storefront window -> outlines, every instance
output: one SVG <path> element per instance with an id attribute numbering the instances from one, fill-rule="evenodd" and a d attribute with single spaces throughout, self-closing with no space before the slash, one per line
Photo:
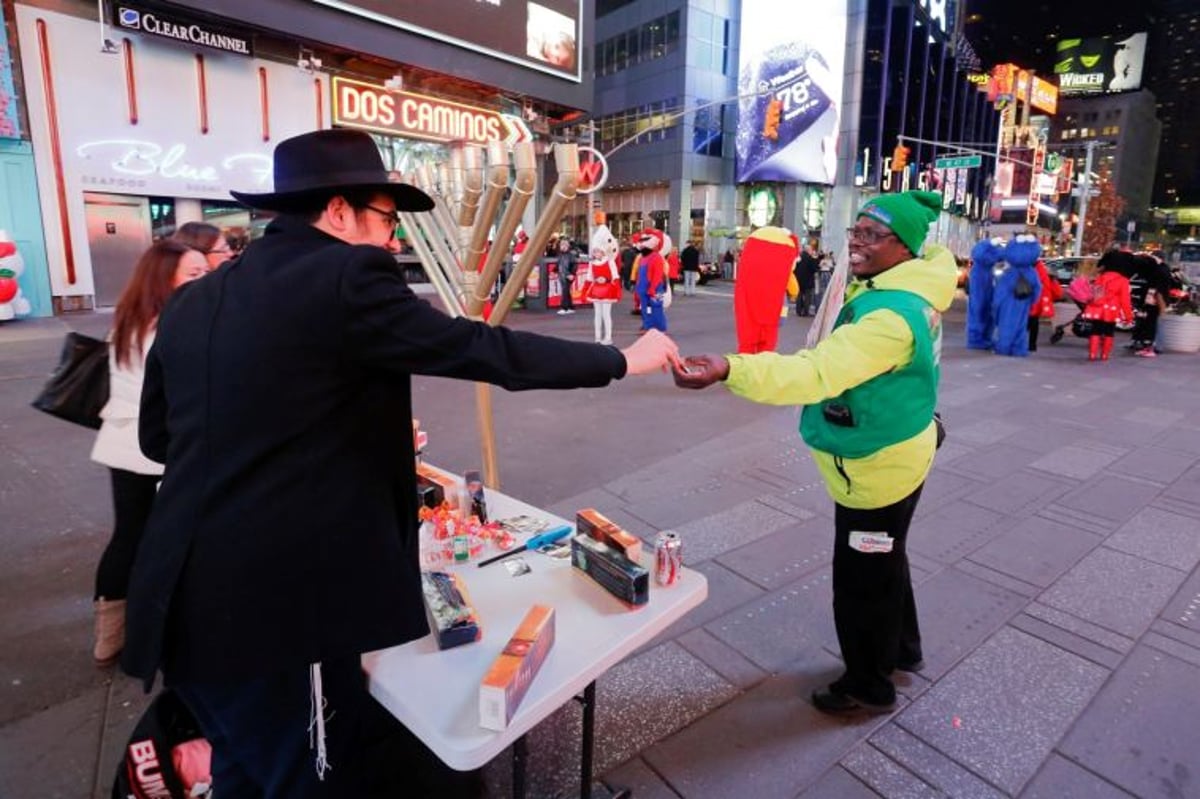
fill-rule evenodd
<path id="1" fill-rule="evenodd" d="M 176 227 L 175 214 L 175 202 L 173 197 L 148 197 L 151 222 L 151 234 L 154 241 L 169 237 L 174 231 Z"/>

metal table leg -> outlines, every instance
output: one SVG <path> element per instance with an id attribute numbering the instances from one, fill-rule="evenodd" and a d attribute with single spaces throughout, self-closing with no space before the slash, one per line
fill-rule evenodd
<path id="1" fill-rule="evenodd" d="M 524 799 L 526 794 L 526 768 L 528 755 L 526 737 L 522 736 L 512 743 L 512 782 L 514 799 Z"/>
<path id="2" fill-rule="evenodd" d="M 581 799 L 590 799 L 593 767 L 594 729 L 595 701 L 595 682 L 593 681 L 585 688 L 582 696 L 577 698 L 583 708 L 582 729 L 581 780 L 580 795 Z"/>

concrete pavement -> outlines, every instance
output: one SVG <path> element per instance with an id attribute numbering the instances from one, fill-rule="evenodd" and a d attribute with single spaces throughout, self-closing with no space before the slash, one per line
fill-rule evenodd
<path id="1" fill-rule="evenodd" d="M 707 602 L 598 681 L 597 760 L 604 787 L 632 787 L 638 799 L 666 797 L 1200 797 L 1200 759 L 1195 756 L 1200 677 L 1200 357 L 1177 354 L 1144 361 L 1119 351 L 1108 364 L 1087 363 L 1082 340 L 1068 338 L 1022 360 L 965 351 L 961 306 L 949 314 L 940 406 L 950 431 L 922 498 L 909 543 L 925 642 L 926 670 L 901 679 L 902 707 L 890 717 L 837 719 L 815 712 L 806 697 L 840 670 L 829 605 L 832 506 L 796 433 L 796 409 L 754 406 L 717 389 L 678 392 L 666 376 L 626 380 L 606 390 L 494 394 L 501 482 L 505 491 L 564 515 L 592 505 L 647 539 L 664 527 L 682 533 L 687 561 L 710 580 Z M 0 325 L 0 797 L 106 797 L 119 749 L 146 701 L 132 680 L 93 666 L 89 655 L 92 575 L 112 519 L 105 470 L 87 460 L 93 434 L 28 408 L 68 327 L 102 334 L 109 317 L 92 314 Z M 430 460 L 458 472 L 479 465 L 472 385 L 429 377 L 414 381 L 414 407 L 431 436 Z M 577 792 L 579 710 L 567 705 L 531 734 L 531 797 Z M 733 348 L 729 284 L 717 282 L 671 308 L 672 333 L 689 353 Z M 525 312 L 512 315 L 514 327 L 590 340 L 591 312 L 565 316 Z M 789 317 L 783 327 L 780 350 L 798 348 L 808 322 Z M 624 303 L 615 314 L 618 345 L 632 341 L 637 322 Z M 501 756 L 487 770 L 495 794 L 504 796 L 508 760 Z"/>

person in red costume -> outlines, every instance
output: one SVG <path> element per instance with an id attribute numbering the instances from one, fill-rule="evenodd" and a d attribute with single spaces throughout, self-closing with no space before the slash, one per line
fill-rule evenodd
<path id="1" fill-rule="evenodd" d="M 664 297 L 667 285 L 666 262 L 661 254 L 666 240 L 662 231 L 647 228 L 635 236 L 635 243 L 641 254 L 641 258 L 637 273 L 636 292 L 640 302 L 643 331 L 653 329 L 667 332 L 667 322 L 664 306 Z"/>
<path id="2" fill-rule="evenodd" d="M 799 247 L 797 238 L 788 230 L 778 227 L 761 227 L 749 236 L 742 251 L 737 279 L 735 284 L 734 309 L 739 354 L 751 354 L 774 350 L 777 342 L 781 305 L 781 299 L 785 294 Z"/>
<path id="3" fill-rule="evenodd" d="M 1084 309 L 1082 317 L 1092 321 L 1092 334 L 1089 338 L 1089 361 L 1108 360 L 1114 345 L 1114 336 L 1117 322 L 1133 323 L 1130 288 L 1128 276 L 1132 274 L 1135 267 L 1134 256 L 1130 253 L 1115 250 L 1111 250 L 1098 260 L 1099 273 L 1092 281 L 1093 297 Z"/>
<path id="4" fill-rule="evenodd" d="M 1028 321 L 1029 351 L 1036 352 L 1039 328 L 1042 318 L 1047 318 L 1053 320 L 1055 313 L 1055 303 L 1063 297 L 1063 288 L 1057 280 L 1051 278 L 1043 260 L 1039 258 L 1035 263 L 1035 267 L 1042 289 L 1038 298 L 1031 307 Z"/>

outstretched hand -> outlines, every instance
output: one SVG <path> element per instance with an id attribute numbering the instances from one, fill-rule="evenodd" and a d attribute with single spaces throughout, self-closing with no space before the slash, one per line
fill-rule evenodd
<path id="1" fill-rule="evenodd" d="M 675 384 L 680 388 L 700 389 L 727 378 L 729 373 L 729 364 L 726 358 L 720 355 L 702 355 L 698 356 L 689 356 L 681 361 L 677 359 L 672 361 L 672 372 Z"/>
<path id="2" fill-rule="evenodd" d="M 665 371 L 668 365 L 678 361 L 679 355 L 677 344 L 669 337 L 657 330 L 649 330 L 630 346 L 622 350 L 626 363 L 626 375 L 643 375 L 657 370 Z"/>

